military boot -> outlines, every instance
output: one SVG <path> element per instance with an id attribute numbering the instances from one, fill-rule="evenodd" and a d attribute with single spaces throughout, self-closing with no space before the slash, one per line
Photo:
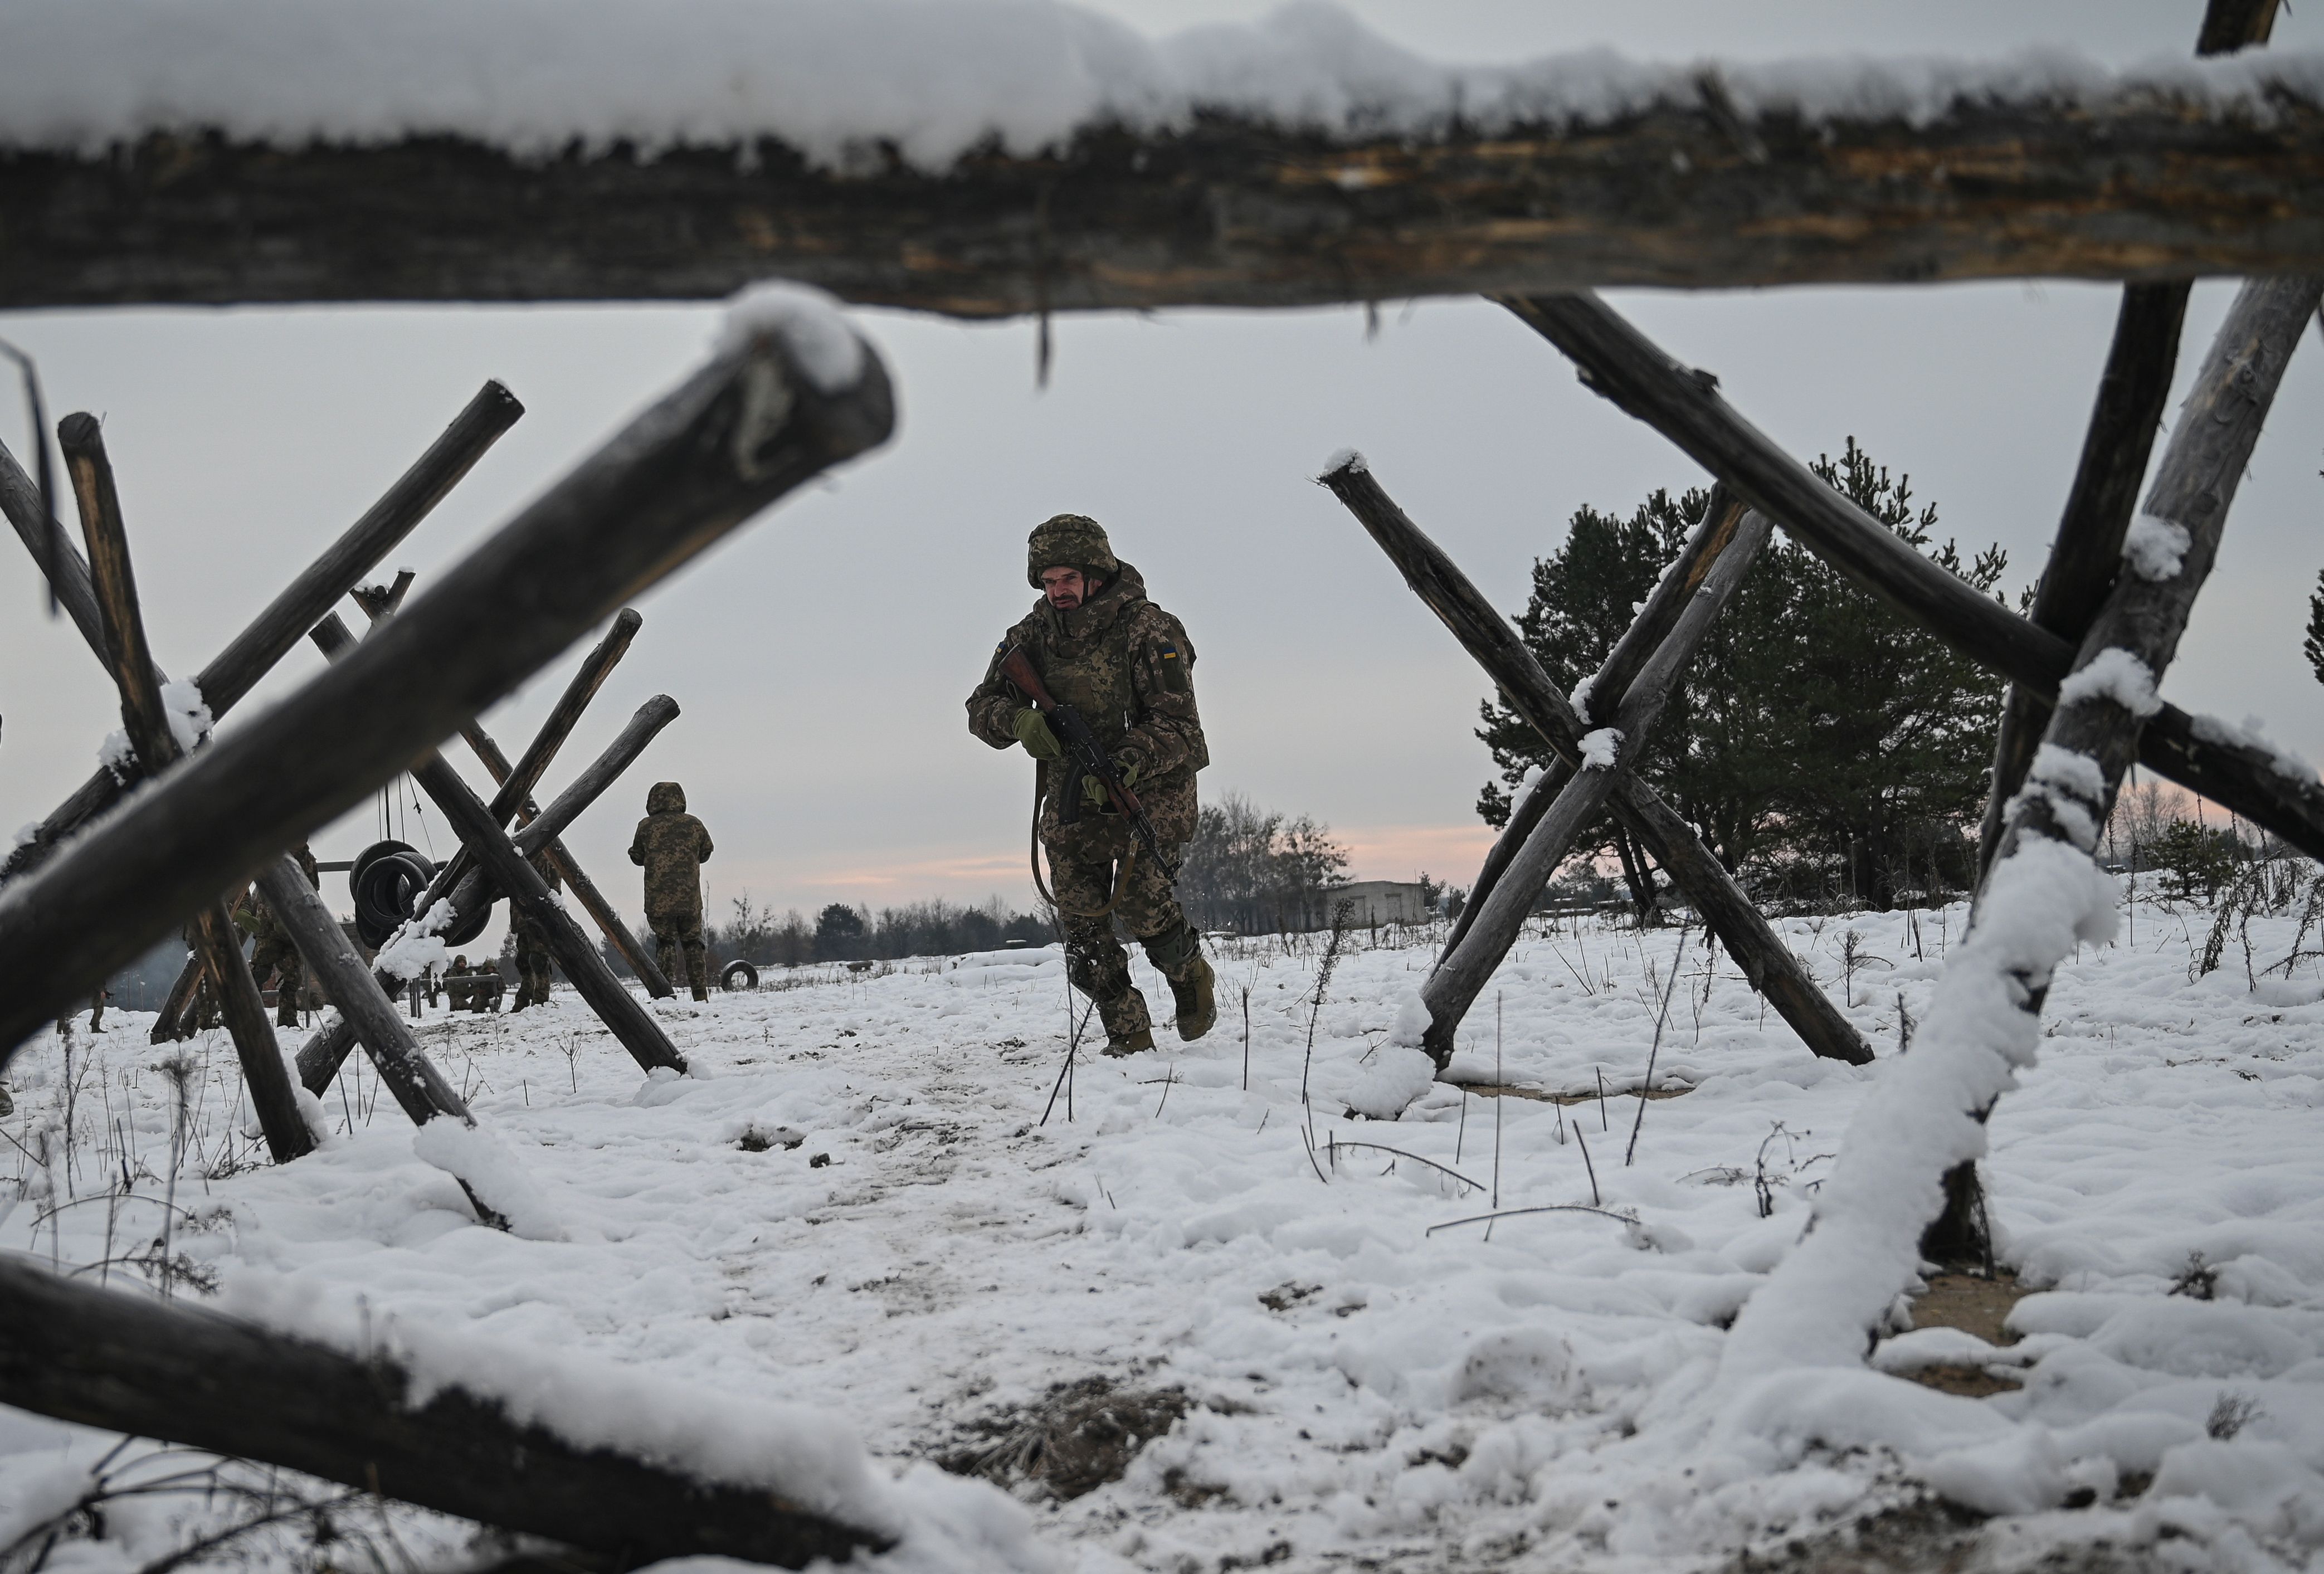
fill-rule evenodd
<path id="1" fill-rule="evenodd" d="M 1203 1036 L 1215 1024 L 1217 1014 L 1214 989 L 1215 975 L 1207 960 L 1197 954 L 1185 978 L 1169 977 L 1176 1011 L 1176 1028 L 1181 1040 L 1190 1042 Z"/>
<path id="2" fill-rule="evenodd" d="M 1133 987 L 1115 999 L 1099 1001 L 1098 1011 L 1107 1032 L 1107 1042 L 1102 1053 L 1109 1056 L 1124 1056 L 1155 1048 L 1148 1012 L 1143 994 Z"/>

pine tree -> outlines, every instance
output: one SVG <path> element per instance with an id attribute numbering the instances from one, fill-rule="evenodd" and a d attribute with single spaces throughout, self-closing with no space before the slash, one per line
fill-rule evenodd
<path id="1" fill-rule="evenodd" d="M 1963 883 L 1971 868 L 1963 828 L 1981 805 L 2002 692 L 1997 679 L 1909 625 L 1780 533 L 1764 550 L 1674 694 L 1638 769 L 1727 864 L 1806 895 L 1829 877 L 1870 905 L 1890 907 L 1901 888 Z M 1708 502 L 1705 492 L 1655 491 L 1626 519 L 1585 507 L 1575 513 L 1565 542 L 1535 566 L 1531 597 L 1517 626 L 1553 678 L 1572 686 L 1597 669 Z M 1981 592 L 1992 592 L 2006 564 L 1997 546 L 1965 563 L 1955 541 L 1932 547 L 1936 507 L 1914 508 L 1907 477 L 1890 475 L 1849 438 L 1839 461 L 1820 458 L 1815 472 L 1901 538 Z M 1479 736 L 1492 748 L 1503 781 L 1486 786 L 1478 810 L 1490 824 L 1506 823 L 1514 783 L 1545 754 L 1532 731 L 1505 707 L 1488 702 Z M 1641 906 L 1651 898 L 1646 855 L 1608 820 L 1591 845 L 1617 857 Z"/>

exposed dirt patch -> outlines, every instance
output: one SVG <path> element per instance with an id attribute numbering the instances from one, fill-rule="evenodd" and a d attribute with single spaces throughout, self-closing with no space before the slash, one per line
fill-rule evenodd
<path id="1" fill-rule="evenodd" d="M 2119 1546 L 2104 1541 L 2061 1543 L 2057 1540 L 2026 1535 L 2024 1527 L 2007 1521 L 1989 1522 L 1973 1512 L 1932 1498 L 1863 1515 L 1847 1524 L 1812 1537 L 1795 1539 L 1777 1550 L 1739 1553 L 1720 1567 L 1719 1574 L 2153 1574 L 2167 1566 L 2148 1549 Z"/>
<path id="2" fill-rule="evenodd" d="M 1555 1092 L 1545 1089 L 1482 1082 L 1449 1083 L 1466 1093 L 1487 1097 L 1508 1097 L 1572 1106 L 1597 1101 L 1600 1094 L 1594 1089 L 1575 1092 Z M 1676 1085 L 1646 1090 L 1646 1097 L 1650 1100 L 1661 1100 L 1683 1096 L 1693 1091 L 1692 1085 Z M 1609 1101 L 1633 1100 L 1638 1096 L 1637 1089 L 1617 1091 L 1609 1087 L 1603 1096 Z"/>
<path id="3" fill-rule="evenodd" d="M 1941 1327 L 1959 1329 L 1997 1347 L 2015 1343 L 2016 1336 L 2006 1330 L 2005 1321 L 2015 1304 L 2031 1291 L 2019 1285 L 2014 1274 L 2003 1269 L 1991 1278 L 1968 1274 L 1941 1274 L 1930 1276 L 1927 1289 L 1913 1301 L 1912 1313 L 1914 1329 Z M 1928 1366 L 1903 1375 L 1910 1380 L 1943 1392 L 1971 1397 L 1985 1397 L 2022 1388 L 2022 1376 L 2014 1372 L 1996 1373 L 1976 1364 Z"/>
<path id="4" fill-rule="evenodd" d="M 984 1416 L 964 1427 L 969 1441 L 936 1457 L 938 1466 L 955 1474 L 982 1477 L 1012 1491 L 1029 1485 L 1043 1496 L 1063 1500 L 1075 1498 L 1121 1477 L 1143 1444 L 1167 1432 L 1191 1406 L 1181 1388 L 1131 1388 L 1101 1375 L 1058 1385 L 1033 1405 Z M 1204 1499 L 1224 1489 L 1182 1482 L 1171 1487 L 1175 1497 Z"/>
<path id="5" fill-rule="evenodd" d="M 2015 1337 L 2004 1327 L 2008 1312 L 2032 1290 L 2019 1286 L 2015 1275 L 2005 1268 L 1991 1278 L 1965 1274 L 1939 1274 L 1930 1277 L 1927 1289 L 1912 1301 L 1912 1316 L 1915 1329 L 1936 1327 L 1957 1328 L 1997 1347 L 2015 1342 Z"/>

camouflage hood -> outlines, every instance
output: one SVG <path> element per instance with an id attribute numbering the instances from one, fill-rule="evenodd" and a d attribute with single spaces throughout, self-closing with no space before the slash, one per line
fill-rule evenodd
<path id="1" fill-rule="evenodd" d="M 1148 599 L 1142 575 L 1132 565 L 1118 562 L 1112 577 L 1099 593 L 1071 612 L 1060 612 L 1050 607 L 1045 596 L 1036 603 L 1036 614 L 1046 614 L 1062 635 L 1070 640 L 1084 640 L 1101 632 Z"/>
<path id="2" fill-rule="evenodd" d="M 667 781 L 655 784 L 650 790 L 646 807 L 650 815 L 668 813 L 684 813 L 687 808 L 686 796 L 680 784 Z"/>

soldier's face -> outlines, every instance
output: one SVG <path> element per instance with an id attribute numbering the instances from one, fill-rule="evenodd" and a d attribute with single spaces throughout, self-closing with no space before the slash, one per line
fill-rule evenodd
<path id="1" fill-rule="evenodd" d="M 1042 571 L 1041 581 L 1048 603 L 1056 610 L 1068 611 L 1078 607 L 1086 598 L 1088 588 L 1084 576 L 1077 568 L 1056 567 Z"/>

